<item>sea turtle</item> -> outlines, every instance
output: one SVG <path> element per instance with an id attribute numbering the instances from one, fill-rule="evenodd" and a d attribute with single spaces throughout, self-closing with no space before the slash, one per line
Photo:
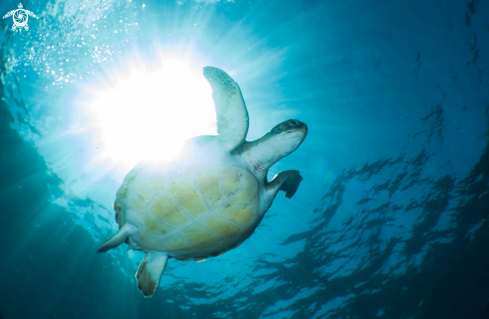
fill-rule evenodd
<path id="1" fill-rule="evenodd" d="M 291 119 L 277 125 L 260 139 L 250 142 L 245 141 L 249 123 L 248 113 L 238 84 L 224 71 L 213 67 L 204 67 L 203 74 L 212 87 L 216 111 L 218 136 L 197 136 L 187 141 L 179 158 L 165 163 L 144 161 L 136 165 L 125 177 L 121 186 L 117 192 L 114 207 L 120 230 L 98 248 L 97 253 L 105 252 L 125 242 L 133 249 L 145 251 L 146 255 L 139 266 L 136 275 L 139 290 L 146 297 L 151 297 L 155 292 L 169 258 L 200 261 L 220 255 L 238 246 L 254 232 L 279 190 L 285 191 L 288 199 L 294 195 L 302 179 L 297 169 L 280 172 L 268 183 L 267 178 L 268 169 L 276 162 L 296 150 L 308 134 L 307 125 L 297 120 Z"/>

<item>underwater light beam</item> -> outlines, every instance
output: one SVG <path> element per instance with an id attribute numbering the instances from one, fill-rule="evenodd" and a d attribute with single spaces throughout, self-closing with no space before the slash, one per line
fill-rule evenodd
<path id="1" fill-rule="evenodd" d="M 104 89 L 94 90 L 94 98 L 88 105 L 93 124 L 102 142 L 100 160 L 110 160 L 124 166 L 127 170 L 131 168 L 141 160 L 169 160 L 175 157 L 180 149 L 184 140 L 197 135 L 216 135 L 216 121 L 211 87 L 202 75 L 202 67 L 193 65 L 187 61 L 183 61 L 172 58 L 165 58 L 156 69 L 148 72 L 144 66 L 132 67 L 130 72 L 117 78 L 111 86 Z"/>

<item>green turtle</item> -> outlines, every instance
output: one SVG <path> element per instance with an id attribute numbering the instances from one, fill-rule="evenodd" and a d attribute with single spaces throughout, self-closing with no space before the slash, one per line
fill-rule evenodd
<path id="1" fill-rule="evenodd" d="M 97 253 L 105 252 L 125 242 L 133 249 L 145 251 L 146 255 L 139 266 L 136 275 L 139 290 L 146 298 L 154 295 L 169 258 L 200 261 L 220 255 L 238 246 L 252 234 L 271 205 L 279 190 L 286 191 L 285 197 L 290 198 L 294 195 L 302 179 L 297 169 L 280 172 L 271 181 L 267 181 L 267 172 L 272 165 L 298 148 L 307 135 L 307 126 L 302 122 L 292 119 L 279 124 L 261 138 L 250 143 L 245 140 L 249 124 L 248 113 L 238 84 L 224 71 L 213 67 L 204 67 L 203 75 L 212 86 L 217 118 L 217 136 L 197 136 L 186 141 L 180 158 L 162 163 L 146 161 L 137 164 L 125 177 L 121 186 L 117 192 L 114 207 L 120 230 L 98 248 Z"/>

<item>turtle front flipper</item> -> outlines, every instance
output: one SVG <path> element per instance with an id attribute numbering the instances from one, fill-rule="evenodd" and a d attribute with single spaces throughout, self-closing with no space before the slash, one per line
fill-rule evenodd
<path id="1" fill-rule="evenodd" d="M 114 248 L 125 242 L 126 238 L 132 235 L 136 232 L 135 227 L 129 224 L 124 224 L 116 234 L 104 243 L 98 248 L 97 253 L 102 253 Z"/>
<path id="2" fill-rule="evenodd" d="M 285 175 L 285 179 L 283 183 L 281 185 L 279 189 L 279 190 L 284 191 L 286 192 L 285 197 L 288 198 L 292 198 L 296 192 L 300 184 L 303 179 L 302 177 L 297 170 L 290 170 L 288 171 L 282 172 L 277 175 L 276 176 L 272 181 L 272 183 L 275 179 L 277 177 L 281 174 Z"/>
<path id="3" fill-rule="evenodd" d="M 217 131 L 219 135 L 218 140 L 231 151 L 242 144 L 246 137 L 249 125 L 249 119 L 247 110 L 238 84 L 225 72 L 217 68 L 208 66 L 204 68 L 203 74 L 213 89 L 213 97 L 215 105 L 217 121 Z"/>
<path id="4" fill-rule="evenodd" d="M 145 298 L 149 298 L 153 296 L 157 289 L 163 272 L 166 266 L 168 259 L 168 254 L 154 251 L 149 251 L 146 255 L 139 266 L 136 275 L 136 279 L 138 284 L 138 288 L 144 296 Z"/>
<path id="5" fill-rule="evenodd" d="M 272 201 L 276 195 L 279 190 L 286 192 L 285 197 L 292 198 L 299 186 L 303 178 L 297 170 L 289 170 L 278 173 L 271 181 L 272 182 L 266 183 L 265 188 L 267 190 L 267 194 L 271 197 L 270 200 Z"/>

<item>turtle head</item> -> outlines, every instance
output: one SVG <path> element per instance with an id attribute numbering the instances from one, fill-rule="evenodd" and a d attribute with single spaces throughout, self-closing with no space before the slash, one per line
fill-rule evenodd
<path id="1" fill-rule="evenodd" d="M 242 157 L 248 164 L 250 168 L 258 176 L 264 175 L 271 166 L 284 157 L 296 150 L 306 137 L 308 130 L 306 124 L 294 119 L 290 119 L 277 125 L 269 132 L 259 139 L 252 142 L 246 142 L 241 147 L 236 150 L 236 154 Z"/>
<path id="2" fill-rule="evenodd" d="M 304 123 L 294 119 L 290 119 L 279 124 L 274 127 L 268 134 L 270 135 L 269 138 L 272 142 L 273 147 L 273 151 L 282 158 L 288 155 L 297 149 L 298 147 L 303 141 L 307 135 L 308 131 L 307 125 Z"/>

